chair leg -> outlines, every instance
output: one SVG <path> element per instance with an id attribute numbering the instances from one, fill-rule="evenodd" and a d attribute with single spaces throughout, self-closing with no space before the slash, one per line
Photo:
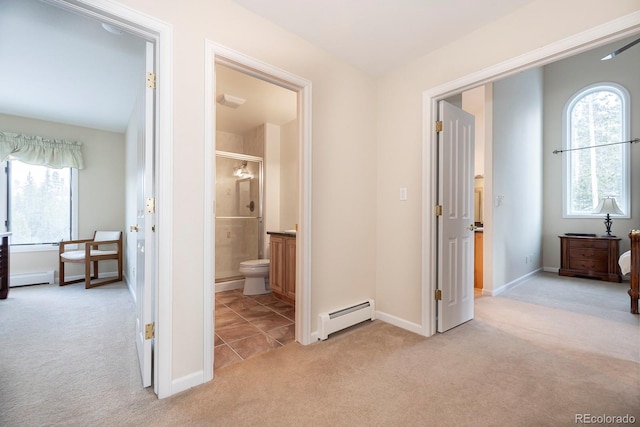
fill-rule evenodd
<path id="1" fill-rule="evenodd" d="M 66 285 L 64 278 L 65 277 L 64 266 L 65 263 L 64 262 L 60 260 L 59 263 L 59 286 L 63 286 Z"/>
<path id="2" fill-rule="evenodd" d="M 87 260 L 86 262 L 85 260 L 85 289 L 87 289 L 91 287 L 91 262 Z"/>

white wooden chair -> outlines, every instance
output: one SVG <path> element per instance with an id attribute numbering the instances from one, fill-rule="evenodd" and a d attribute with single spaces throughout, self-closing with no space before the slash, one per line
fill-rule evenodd
<path id="1" fill-rule="evenodd" d="M 61 241 L 59 247 L 59 282 L 60 286 L 76 283 L 84 281 L 86 289 L 120 281 L 122 280 L 122 231 L 95 231 L 93 239 L 86 239 Z M 97 262 L 106 260 L 116 260 L 118 267 L 117 276 L 114 278 L 110 278 L 98 281 L 99 271 Z M 82 263 L 85 267 L 85 275 L 84 279 L 80 279 L 65 281 L 65 263 Z M 78 249 L 70 250 L 65 250 L 68 245 L 78 245 Z M 91 274 L 91 266 L 93 263 L 93 277 Z"/>

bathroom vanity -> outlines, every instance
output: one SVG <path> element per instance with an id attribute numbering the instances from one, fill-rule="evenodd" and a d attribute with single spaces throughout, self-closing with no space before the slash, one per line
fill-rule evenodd
<path id="1" fill-rule="evenodd" d="M 270 237 L 270 263 L 269 286 L 274 295 L 291 304 L 295 304 L 296 272 L 296 235 L 295 231 L 280 231 L 278 232 L 266 232 Z"/>

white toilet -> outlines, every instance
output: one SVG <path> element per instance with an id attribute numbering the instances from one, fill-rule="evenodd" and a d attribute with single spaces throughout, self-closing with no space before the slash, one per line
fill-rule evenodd
<path id="1" fill-rule="evenodd" d="M 240 265 L 239 270 L 245 278 L 243 294 L 246 295 L 256 295 L 270 293 L 269 284 L 269 275 L 270 259 L 258 259 L 256 260 L 250 260 L 241 262 Z"/>

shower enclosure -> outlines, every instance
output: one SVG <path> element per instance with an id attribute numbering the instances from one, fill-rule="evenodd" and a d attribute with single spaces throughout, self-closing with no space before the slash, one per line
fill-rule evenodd
<path id="1" fill-rule="evenodd" d="M 239 264 L 243 261 L 263 258 L 262 248 L 263 220 L 262 216 L 263 180 L 263 158 L 227 152 L 216 151 L 216 193 L 215 244 L 215 279 L 216 283 L 239 279 L 243 277 L 239 270 Z"/>

